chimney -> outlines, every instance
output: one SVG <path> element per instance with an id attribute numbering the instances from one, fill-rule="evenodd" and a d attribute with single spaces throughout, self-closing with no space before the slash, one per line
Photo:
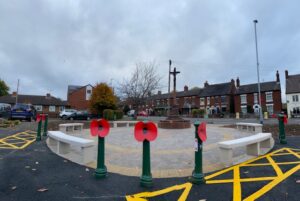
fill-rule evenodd
<path id="1" fill-rule="evenodd" d="M 158 91 L 158 95 L 161 95 L 161 91 Z"/>
<path id="2" fill-rule="evenodd" d="M 16 97 L 17 96 L 17 92 L 14 91 L 12 94 L 12 97 Z"/>
<path id="3" fill-rule="evenodd" d="M 188 86 L 186 85 L 185 84 L 184 89 L 185 92 L 188 91 Z"/>
<path id="4" fill-rule="evenodd" d="M 287 80 L 288 76 L 288 70 L 285 70 L 285 77 Z"/>
<path id="5" fill-rule="evenodd" d="M 209 85 L 207 80 L 204 84 L 204 87 L 208 87 Z"/>
<path id="6" fill-rule="evenodd" d="M 237 77 L 236 82 L 236 87 L 240 87 L 240 81 L 239 77 Z"/>
<path id="7" fill-rule="evenodd" d="M 50 93 L 47 93 L 46 95 L 46 99 L 50 99 L 51 97 Z"/>
<path id="8" fill-rule="evenodd" d="M 231 84 L 234 85 L 235 84 L 234 79 L 231 79 Z"/>
<path id="9" fill-rule="evenodd" d="M 280 82 L 280 78 L 278 70 L 277 69 L 276 76 L 276 82 Z"/>

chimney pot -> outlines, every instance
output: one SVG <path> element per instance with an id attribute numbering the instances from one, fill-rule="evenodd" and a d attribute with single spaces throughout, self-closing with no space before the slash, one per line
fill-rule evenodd
<path id="1" fill-rule="evenodd" d="M 185 92 L 188 91 L 188 86 L 186 85 L 185 84 L 184 89 Z"/>
<path id="2" fill-rule="evenodd" d="M 280 78 L 278 70 L 277 69 L 276 76 L 276 82 L 280 82 Z"/>
<path id="3" fill-rule="evenodd" d="M 285 70 L 285 77 L 287 80 L 288 76 L 288 70 Z"/>
<path id="4" fill-rule="evenodd" d="M 158 91 L 158 95 L 161 95 L 161 91 Z"/>
<path id="5" fill-rule="evenodd" d="M 207 80 L 204 84 L 204 87 L 208 87 L 209 85 Z"/>
<path id="6" fill-rule="evenodd" d="M 236 82 L 236 87 L 240 87 L 240 81 L 239 77 L 237 77 Z"/>

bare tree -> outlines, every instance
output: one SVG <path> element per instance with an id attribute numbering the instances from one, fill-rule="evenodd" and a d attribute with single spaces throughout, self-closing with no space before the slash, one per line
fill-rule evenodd
<path id="1" fill-rule="evenodd" d="M 139 105 L 141 105 L 145 103 L 147 97 L 151 94 L 156 90 L 160 88 L 160 84 L 161 78 L 157 73 L 157 65 L 154 61 L 152 62 L 141 62 L 136 64 L 136 67 L 132 75 L 129 79 L 124 79 L 122 83 L 120 84 L 119 91 L 126 100 L 135 108 Z"/>

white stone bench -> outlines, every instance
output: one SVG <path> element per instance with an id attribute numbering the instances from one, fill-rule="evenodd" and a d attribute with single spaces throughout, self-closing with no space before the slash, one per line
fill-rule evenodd
<path id="1" fill-rule="evenodd" d="M 82 164 L 85 164 L 90 162 L 93 161 L 93 141 L 91 140 L 86 139 L 68 135 L 60 131 L 48 131 L 48 139 L 49 145 L 54 146 L 56 146 L 56 153 L 59 154 L 65 154 L 69 153 L 70 149 L 70 145 L 75 146 L 80 148 L 81 158 L 80 160 Z"/>
<path id="2" fill-rule="evenodd" d="M 135 126 L 135 124 L 139 121 L 114 121 L 110 122 L 112 126 L 112 127 L 116 128 L 117 127 L 131 127 Z"/>
<path id="3" fill-rule="evenodd" d="M 274 145 L 274 141 L 271 133 L 259 133 L 254 135 L 237 139 L 227 141 L 219 142 L 218 145 L 219 146 L 221 155 L 220 154 L 222 161 L 223 159 L 223 163 L 227 166 L 233 165 L 233 149 L 239 147 L 246 147 L 246 151 L 247 155 L 251 155 L 258 156 L 267 153 Z"/>
<path id="4" fill-rule="evenodd" d="M 246 123 L 238 122 L 240 123 L 236 123 L 236 128 L 241 131 L 245 131 L 253 133 L 262 133 L 262 124 L 254 123 Z"/>
<path id="5" fill-rule="evenodd" d="M 68 123 L 66 124 L 59 124 L 59 131 L 64 132 L 62 133 L 73 134 L 81 134 L 83 129 L 83 123 Z"/>

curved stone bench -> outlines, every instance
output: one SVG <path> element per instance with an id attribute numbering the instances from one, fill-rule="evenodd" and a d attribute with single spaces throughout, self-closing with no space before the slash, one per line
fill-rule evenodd
<path id="1" fill-rule="evenodd" d="M 64 124 L 59 124 L 59 131 L 63 132 L 64 133 L 72 133 L 79 134 L 81 133 L 83 129 L 83 125 L 85 124 L 82 123 L 68 123 Z"/>
<path id="2" fill-rule="evenodd" d="M 110 124 L 110 126 L 115 128 L 118 127 L 131 127 L 135 126 L 135 124 L 139 121 L 111 121 Z"/>
<path id="3" fill-rule="evenodd" d="M 262 124 L 254 123 L 248 123 L 238 122 L 240 123 L 236 123 L 236 128 L 241 131 L 245 131 L 253 133 L 262 133 L 262 126 L 263 126 Z"/>
<path id="4" fill-rule="evenodd" d="M 227 166 L 233 165 L 233 149 L 237 147 L 246 147 L 246 151 L 247 155 L 251 155 L 256 156 L 262 155 L 268 152 L 274 145 L 274 141 L 271 133 L 259 133 L 254 135 L 242 138 L 227 141 L 219 142 L 218 145 L 220 150 L 221 158 L 226 167 Z"/>
<path id="5" fill-rule="evenodd" d="M 80 148 L 81 155 L 81 159 L 80 160 L 82 164 L 85 164 L 90 162 L 93 161 L 93 141 L 91 140 L 86 139 L 68 135 L 60 131 L 48 131 L 48 139 L 49 145 L 53 146 L 57 146 L 55 152 L 58 154 L 62 155 L 66 154 L 70 152 L 70 146 L 75 146 Z"/>

